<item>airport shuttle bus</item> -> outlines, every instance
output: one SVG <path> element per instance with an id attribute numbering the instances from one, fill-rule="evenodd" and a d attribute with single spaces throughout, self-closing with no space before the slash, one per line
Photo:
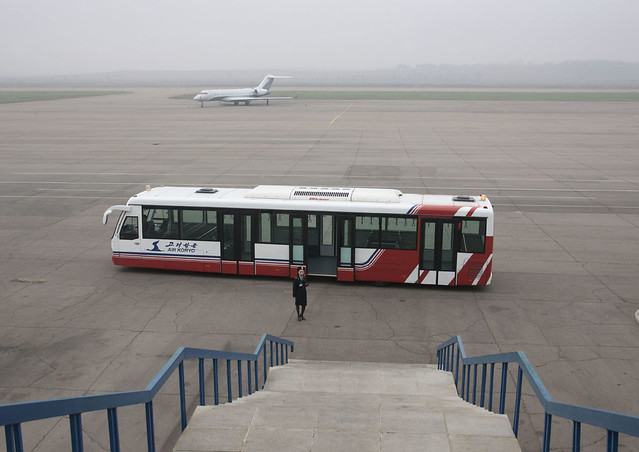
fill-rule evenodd
<path id="1" fill-rule="evenodd" d="M 103 222 L 114 212 L 121 212 L 112 239 L 112 260 L 116 265 L 229 274 L 295 277 L 299 266 L 306 267 L 308 274 L 334 277 L 341 281 L 367 281 L 449 286 L 490 284 L 492 276 L 493 238 L 493 208 L 486 196 L 467 196 L 406 194 L 394 189 L 296 187 L 262 185 L 251 189 L 172 187 L 149 188 L 130 198 L 126 205 L 114 205 L 104 213 Z"/>

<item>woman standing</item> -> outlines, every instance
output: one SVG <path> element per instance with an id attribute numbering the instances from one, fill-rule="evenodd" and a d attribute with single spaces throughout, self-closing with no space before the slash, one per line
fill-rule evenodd
<path id="1" fill-rule="evenodd" d="M 305 320 L 304 315 L 305 310 L 307 303 L 307 292 L 306 287 L 308 286 L 308 282 L 306 277 L 305 272 L 303 267 L 298 267 L 297 276 L 293 283 L 293 296 L 295 299 L 295 304 L 298 317 L 298 321 Z"/>

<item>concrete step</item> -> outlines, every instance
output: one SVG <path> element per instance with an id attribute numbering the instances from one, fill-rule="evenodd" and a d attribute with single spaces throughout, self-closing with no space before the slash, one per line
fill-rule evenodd
<path id="1" fill-rule="evenodd" d="M 231 451 L 327 451 L 331 452 L 348 451 L 521 451 L 506 416 L 495 414 L 465 402 L 457 396 L 452 376 L 449 372 L 438 371 L 435 365 L 367 363 L 290 360 L 287 365 L 270 369 L 265 389 L 226 405 L 198 407 L 174 449 L 178 452 Z"/>

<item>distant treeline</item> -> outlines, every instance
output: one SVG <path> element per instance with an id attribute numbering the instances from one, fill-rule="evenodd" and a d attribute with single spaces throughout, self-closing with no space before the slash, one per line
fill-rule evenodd
<path id="1" fill-rule="evenodd" d="M 129 92 L 125 91 L 46 91 L 24 90 L 8 90 L 6 91 L 0 91 L 0 104 L 5 103 L 12 103 L 36 101 L 53 100 L 77 98 L 101 96 L 120 94 L 125 94 Z"/>
<path id="2" fill-rule="evenodd" d="M 499 91 L 447 91 L 443 90 L 433 91 L 411 91 L 395 90 L 391 91 L 377 90 L 368 91 L 362 90 L 353 91 L 345 90 L 313 90 L 311 91 L 300 91 L 297 100 L 396 100 L 407 101 L 411 100 L 472 101 L 552 101 L 575 102 L 639 102 L 639 92 L 601 91 L 597 92 L 585 91 L 577 92 L 545 91 L 531 92 Z M 297 91 L 279 91 L 273 91 L 272 96 L 296 96 Z M 194 93 L 171 97 L 172 99 L 187 100 L 192 100 Z"/>
<path id="3" fill-rule="evenodd" d="M 639 89 L 639 62 L 595 61 L 569 61 L 561 63 L 541 64 L 513 63 L 495 64 L 454 65 L 441 64 L 401 65 L 394 68 L 360 71 L 322 70 L 294 70 L 272 67 L 255 70 L 167 71 L 127 71 L 78 75 L 0 78 L 0 86 L 38 85 L 109 86 L 197 86 L 201 88 L 250 87 L 256 86 L 266 73 L 291 75 L 294 79 L 278 82 L 278 87 L 294 86 L 359 87 L 468 87 L 470 92 L 473 88 L 562 88 Z"/>

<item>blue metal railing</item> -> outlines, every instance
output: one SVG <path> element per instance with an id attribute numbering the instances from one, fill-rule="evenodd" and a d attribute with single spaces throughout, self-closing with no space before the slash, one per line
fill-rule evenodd
<path id="1" fill-rule="evenodd" d="M 19 403 L 0 406 L 0 425 L 4 426 L 7 452 L 23 452 L 21 423 L 63 416 L 69 417 L 72 452 L 83 452 L 82 421 L 82 413 L 103 410 L 107 411 L 110 448 L 111 452 L 119 452 L 120 448 L 117 408 L 145 404 L 146 422 L 147 448 L 149 452 L 155 452 L 153 399 L 174 372 L 178 370 L 181 423 L 182 431 L 187 427 L 187 415 L 184 370 L 184 360 L 191 359 L 198 359 L 199 401 L 200 405 L 206 405 L 204 360 L 213 360 L 213 380 L 214 404 L 219 404 L 219 389 L 218 360 L 226 361 L 227 391 L 228 403 L 232 402 L 232 389 L 231 368 L 233 360 L 237 362 L 238 397 L 242 397 L 243 380 L 242 375 L 242 364 L 246 361 L 247 373 L 247 386 L 249 394 L 258 390 L 258 370 L 260 354 L 263 356 L 263 385 L 266 381 L 269 367 L 277 366 L 288 362 L 289 346 L 292 353 L 294 348 L 293 342 L 266 334 L 261 339 L 253 354 L 248 354 L 180 347 L 144 390 L 136 391 Z M 270 360 L 267 367 L 267 341 L 270 346 Z M 273 351 L 275 344 L 275 356 Z"/>
<path id="2" fill-rule="evenodd" d="M 620 433 L 639 438 L 639 417 L 553 401 L 533 367 L 523 352 L 515 352 L 489 355 L 467 358 L 460 335 L 456 336 L 437 347 L 438 369 L 452 372 L 458 393 L 464 400 L 493 411 L 493 403 L 495 364 L 501 364 L 501 384 L 499 392 L 499 414 L 504 414 L 509 363 L 514 363 L 518 366 L 512 429 L 516 438 L 518 434 L 523 377 L 529 382 L 545 412 L 543 440 L 543 451 L 548 452 L 550 448 L 552 416 L 556 416 L 573 422 L 572 451 L 579 451 L 581 444 L 581 425 L 586 424 L 607 430 L 607 450 L 613 452 L 618 451 L 618 438 Z M 480 393 L 479 405 L 476 401 L 478 377 L 478 366 L 481 366 Z M 488 407 L 485 406 L 486 383 L 489 383 L 488 396 Z M 487 381 L 488 366 L 490 366 L 490 376 Z"/>

